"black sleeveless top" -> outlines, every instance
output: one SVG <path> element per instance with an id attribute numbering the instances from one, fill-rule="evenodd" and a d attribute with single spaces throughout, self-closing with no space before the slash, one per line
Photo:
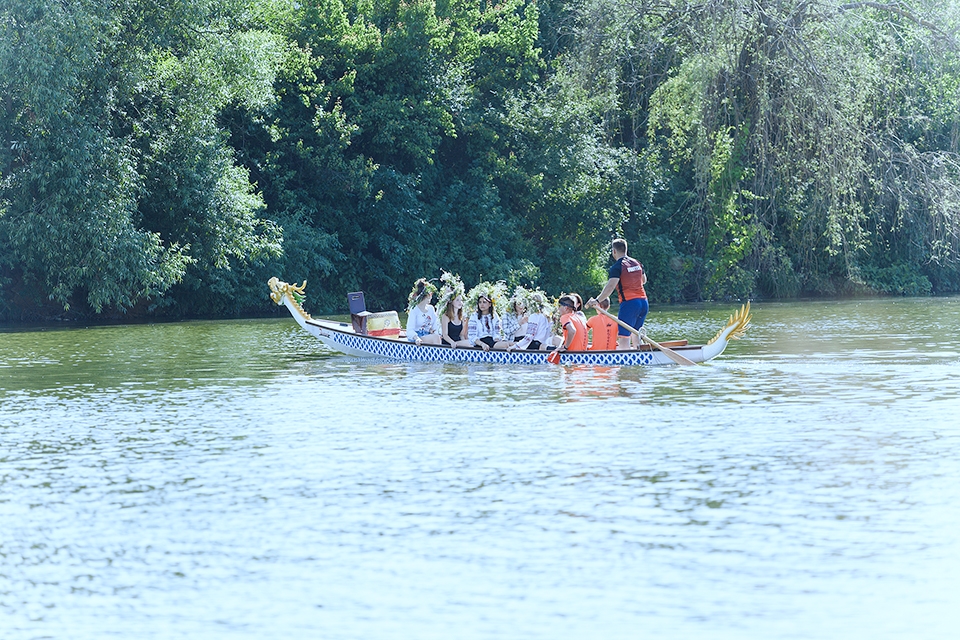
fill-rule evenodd
<path id="1" fill-rule="evenodd" d="M 462 322 L 457 324 L 452 321 L 448 321 L 448 336 L 453 342 L 457 342 L 461 340 L 461 336 L 462 332 L 463 324 Z"/>

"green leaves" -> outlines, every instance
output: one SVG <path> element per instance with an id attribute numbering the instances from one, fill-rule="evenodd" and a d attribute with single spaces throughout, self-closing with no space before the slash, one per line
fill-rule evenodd
<path id="1" fill-rule="evenodd" d="M 470 282 L 505 279 L 558 291 L 600 286 L 610 237 L 623 234 L 655 270 L 649 288 L 653 298 L 671 300 L 873 290 L 894 292 L 893 281 L 910 276 L 906 293 L 953 290 L 960 278 L 960 57 L 950 31 L 960 18 L 951 3 L 890 4 L 775 1 L 713 3 L 557 2 L 449 0 L 323 0 L 305 4 L 276 0 L 173 0 L 169 3 L 19 0 L 0 9 L 0 291 L 35 289 L 64 309 L 108 313 L 135 307 L 178 313 L 236 313 L 260 308 L 262 280 L 273 271 L 315 282 L 317 311 L 342 308 L 344 291 L 365 289 L 370 306 L 400 306 L 411 281 L 451 269 Z"/>
<path id="2" fill-rule="evenodd" d="M 642 9 L 635 22 L 659 29 L 679 27 L 664 34 L 681 54 L 645 70 L 648 76 L 621 77 L 625 87 L 652 86 L 649 96 L 647 142 L 673 188 L 683 185 L 688 194 L 676 210 L 664 209 L 652 222 L 681 239 L 695 257 L 702 257 L 707 270 L 699 294 L 709 297 L 771 295 L 800 290 L 789 277 L 769 277 L 768 268 L 780 273 L 786 263 L 814 290 L 836 291 L 844 286 L 816 284 L 840 278 L 857 285 L 859 263 L 888 264 L 898 256 L 920 265 L 949 245 L 956 246 L 956 218 L 940 203 L 955 191 L 939 179 L 937 155 L 957 156 L 957 142 L 942 135 L 944 125 L 956 130 L 956 51 L 941 48 L 943 31 L 934 26 L 957 10 L 931 5 L 918 14 L 871 2 L 840 12 L 822 2 L 779 2 L 758 3 L 737 2 L 699 7 L 677 2 Z M 643 39 L 616 54 L 622 59 L 650 53 L 654 48 Z M 657 201 L 677 203 L 675 194 L 662 194 Z M 908 219 L 911 231 L 897 225 Z"/>
<path id="3" fill-rule="evenodd" d="M 0 8 L 0 70 L 7 107 L 0 117 L 0 140 L 9 141 L 0 152 L 0 195 L 9 200 L 9 214 L 0 219 L 0 243 L 9 268 L 23 280 L 33 280 L 65 309 L 82 302 L 97 314 L 108 308 L 127 309 L 143 299 L 159 296 L 185 277 L 190 266 L 196 275 L 280 250 L 279 230 L 259 215 L 264 205 L 249 183 L 246 170 L 236 166 L 216 117 L 229 104 L 253 111 L 270 105 L 283 41 L 265 30 L 245 26 L 247 3 L 181 1 L 161 12 L 155 4 L 129 0 L 108 7 L 92 2 L 59 3 L 46 0 L 26 0 Z"/>

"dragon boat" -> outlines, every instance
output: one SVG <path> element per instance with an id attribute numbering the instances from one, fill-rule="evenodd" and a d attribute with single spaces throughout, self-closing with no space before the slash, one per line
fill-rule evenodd
<path id="1" fill-rule="evenodd" d="M 353 324 L 326 319 L 313 318 L 303 309 L 306 281 L 300 285 L 292 285 L 273 277 L 268 282 L 270 296 L 274 303 L 285 306 L 299 325 L 329 348 L 351 356 L 423 362 L 516 364 L 542 365 L 547 363 L 548 351 L 496 350 L 485 351 L 478 348 L 453 348 L 447 345 L 417 345 L 408 341 L 401 335 L 394 337 L 358 332 Z M 747 330 L 751 318 L 749 301 L 730 317 L 727 322 L 710 341 L 702 345 L 691 345 L 685 340 L 662 342 L 658 344 L 696 363 L 704 363 L 721 355 L 731 340 L 741 338 Z M 676 364 L 664 352 L 645 343 L 639 349 L 608 351 L 562 351 L 559 358 L 562 365 L 593 365 L 612 366 L 665 365 Z"/>

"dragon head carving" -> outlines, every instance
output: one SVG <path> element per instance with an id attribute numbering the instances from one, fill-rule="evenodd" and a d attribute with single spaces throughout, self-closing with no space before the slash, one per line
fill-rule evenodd
<path id="1" fill-rule="evenodd" d="M 271 291 L 270 296 L 277 306 L 283 304 L 284 297 L 287 297 L 296 309 L 297 308 L 306 318 L 310 317 L 301 306 L 305 296 L 306 279 L 301 285 L 292 285 L 285 282 L 281 281 L 276 277 L 271 277 L 267 284 Z"/>

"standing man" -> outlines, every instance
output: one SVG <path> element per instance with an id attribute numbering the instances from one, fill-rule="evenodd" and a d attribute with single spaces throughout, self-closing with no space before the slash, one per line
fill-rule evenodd
<path id="1" fill-rule="evenodd" d="M 587 302 L 587 306 L 597 305 L 599 301 L 607 300 L 615 288 L 618 293 L 620 303 L 617 318 L 638 330 L 643 326 L 649 307 L 644 287 L 647 279 L 641 263 L 627 254 L 627 241 L 621 238 L 612 240 L 611 246 L 614 263 L 608 271 L 608 281 L 597 298 L 592 298 Z M 618 331 L 618 349 L 628 349 L 632 345 L 639 346 L 639 339 L 621 326 Z"/>

